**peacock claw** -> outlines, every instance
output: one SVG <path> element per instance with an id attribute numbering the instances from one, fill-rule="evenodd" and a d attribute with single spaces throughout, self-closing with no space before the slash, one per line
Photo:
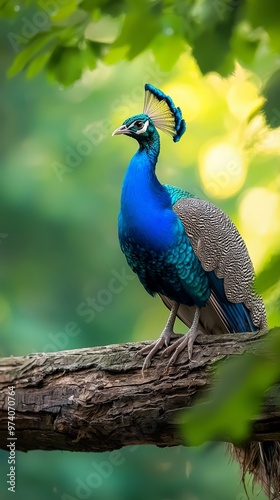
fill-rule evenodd
<path id="1" fill-rule="evenodd" d="M 164 345 L 169 347 L 170 340 L 175 337 L 175 339 L 178 335 L 174 333 L 173 329 L 179 305 L 178 303 L 174 302 L 171 309 L 169 317 L 164 329 L 161 334 L 158 340 L 140 350 L 138 354 L 144 354 L 148 353 L 144 361 L 142 369 L 143 374 L 144 370 L 150 367 L 152 358 L 154 357 L 157 352 L 161 350 Z"/>
<path id="2" fill-rule="evenodd" d="M 157 352 L 161 350 L 164 346 L 169 346 L 170 340 L 178 337 L 178 334 L 176 334 L 171 330 L 165 328 L 162 333 L 158 340 L 147 346 L 146 346 L 138 352 L 139 355 L 148 353 L 143 363 L 142 372 L 146 369 L 150 367 L 152 358 L 157 354 Z"/>
<path id="3" fill-rule="evenodd" d="M 160 351 L 164 345 L 167 347 L 163 355 L 169 357 L 172 352 L 173 354 L 167 364 L 166 371 L 170 366 L 174 365 L 180 353 L 187 347 L 188 355 L 188 359 L 191 360 L 193 351 L 193 345 L 197 337 L 200 332 L 198 328 L 199 317 L 200 313 L 199 308 L 196 308 L 192 325 L 186 335 L 178 334 L 174 333 L 173 329 L 174 321 L 174 316 L 177 311 L 176 304 L 172 309 L 169 319 L 159 339 L 156 341 L 140 350 L 138 354 L 144 354 L 148 353 L 144 361 L 142 369 L 143 374 L 144 370 L 150 367 L 152 359 L 158 351 Z M 177 340 L 171 345 L 169 346 L 170 340 L 176 338 Z"/>
<path id="4" fill-rule="evenodd" d="M 167 368 L 175 364 L 180 353 L 187 347 L 188 355 L 188 359 L 191 360 L 193 351 L 193 345 L 198 332 L 196 333 L 195 331 L 196 335 L 194 335 L 187 333 L 183 338 L 179 339 L 166 349 L 164 353 L 164 356 L 169 357 L 172 352 L 174 351 L 174 352 L 169 361 L 167 365 Z"/>

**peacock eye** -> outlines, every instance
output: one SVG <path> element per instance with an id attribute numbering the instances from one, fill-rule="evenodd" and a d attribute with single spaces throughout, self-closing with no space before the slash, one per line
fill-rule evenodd
<path id="1" fill-rule="evenodd" d="M 144 125 L 142 121 L 139 120 L 135 122 L 135 125 L 138 130 L 140 130 L 143 126 Z"/>

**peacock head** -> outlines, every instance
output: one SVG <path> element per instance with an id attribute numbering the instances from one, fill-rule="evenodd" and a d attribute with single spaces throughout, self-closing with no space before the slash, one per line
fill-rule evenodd
<path id="1" fill-rule="evenodd" d="M 122 134 L 130 136 L 136 139 L 140 144 L 144 142 L 150 142 L 157 134 L 157 128 L 172 136 L 174 142 L 178 142 L 186 129 L 186 124 L 181 112 L 180 108 L 175 106 L 171 98 L 155 87 L 150 84 L 145 84 L 145 97 L 143 114 L 135 115 L 125 120 L 121 126 L 114 131 L 112 135 L 118 135 Z"/>
<path id="2" fill-rule="evenodd" d="M 143 113 L 144 114 L 135 115 L 125 120 L 123 124 L 118 128 L 114 131 L 112 135 L 118 135 L 122 134 L 130 136 L 136 139 L 140 144 L 144 142 L 149 142 L 154 139 L 154 137 L 158 135 L 156 129 L 152 120 L 148 115 Z"/>

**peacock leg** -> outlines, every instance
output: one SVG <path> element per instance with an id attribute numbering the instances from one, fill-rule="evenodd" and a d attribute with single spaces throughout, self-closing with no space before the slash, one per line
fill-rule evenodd
<path id="1" fill-rule="evenodd" d="M 166 350 L 164 354 L 165 356 L 169 356 L 171 352 L 175 351 L 167 364 L 167 368 L 175 363 L 179 355 L 182 351 L 187 345 L 188 351 L 188 356 L 190 360 L 192 356 L 193 346 L 194 342 L 199 333 L 198 326 L 200 315 L 200 308 L 196 307 L 193 321 L 191 326 L 188 332 L 181 338 L 180 338 L 170 346 Z"/>
<path id="2" fill-rule="evenodd" d="M 174 302 L 172 306 L 168 320 L 158 340 L 140 350 L 138 354 L 143 354 L 150 353 L 146 357 L 144 361 L 142 371 L 148 368 L 151 364 L 152 359 L 159 350 L 161 350 L 164 345 L 168 346 L 172 338 L 177 338 L 179 335 L 174 333 L 173 329 L 176 318 L 177 312 L 179 307 L 179 303 Z"/>

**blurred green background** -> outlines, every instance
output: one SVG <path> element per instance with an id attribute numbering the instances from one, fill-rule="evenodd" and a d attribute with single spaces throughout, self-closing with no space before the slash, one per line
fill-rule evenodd
<path id="1" fill-rule="evenodd" d="M 245 239 L 258 276 L 257 284 L 265 299 L 270 327 L 279 324 L 279 258 L 269 259 L 278 252 L 280 235 L 279 224 L 279 156 L 280 148 L 279 57 L 280 37 L 274 21 L 279 8 L 277 2 L 267 1 L 265 15 L 261 3 L 222 1 L 162 2 L 144 1 L 137 6 L 132 2 L 59 2 L 23 4 L 22 9 L 14 2 L 3 2 L 0 36 L 1 74 L 0 263 L 0 295 L 1 357 L 157 338 L 167 318 L 167 312 L 159 300 L 149 297 L 127 266 L 118 244 L 117 219 L 121 186 L 126 167 L 137 145 L 125 137 L 112 137 L 111 132 L 129 116 L 142 111 L 145 81 L 151 83 L 171 95 L 187 121 L 187 133 L 176 146 L 167 135 L 161 134 L 161 153 L 157 171 L 161 182 L 177 185 L 217 204 L 231 216 Z M 119 465 L 111 466 L 110 453 L 89 454 L 58 452 L 17 453 L 17 476 L 16 499 L 69 500 L 95 499 L 134 500 L 246 500 L 237 464 L 228 462 L 223 445 L 207 445 L 197 448 L 158 449 L 150 446 L 125 448 L 120 451 Z M 40 38 L 35 39 L 36 53 L 25 54 L 34 36 L 42 35 L 61 29 L 53 45 L 38 52 Z M 7 452 L 0 452 L 1 472 L 0 499 L 11 498 L 6 485 Z M 45 26 L 38 13 L 46 12 L 46 5 L 54 8 Z M 108 287 L 113 276 L 120 285 L 114 294 Z M 9 80 L 6 75 L 11 65 L 18 74 Z M 264 499 L 257 487 L 249 498 Z M 20 70 L 27 68 L 27 78 Z"/>

